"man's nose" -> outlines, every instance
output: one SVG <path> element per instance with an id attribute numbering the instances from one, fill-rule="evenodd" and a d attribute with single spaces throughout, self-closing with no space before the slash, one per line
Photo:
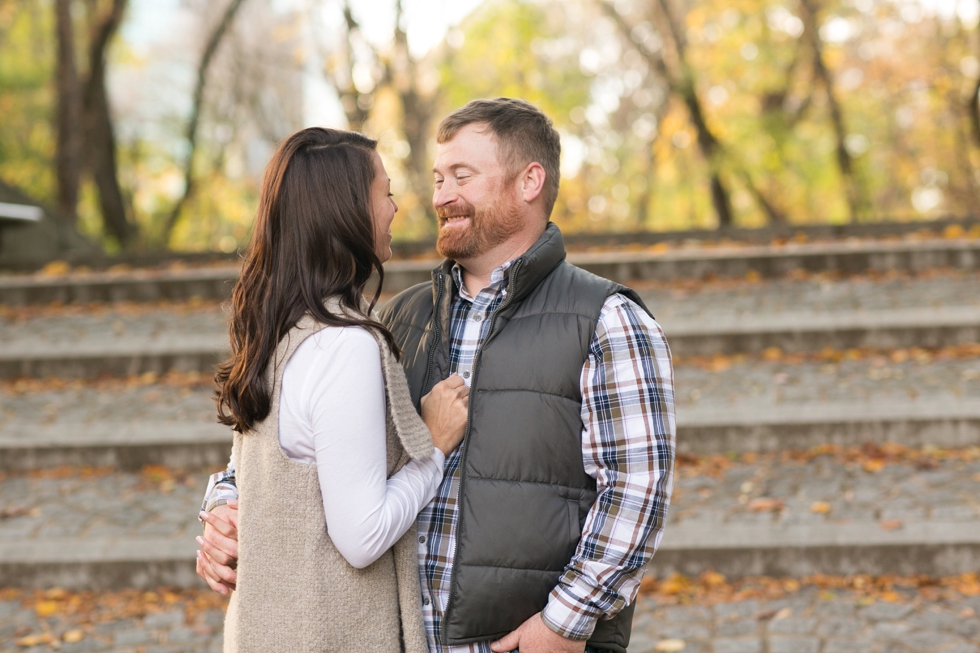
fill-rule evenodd
<path id="1" fill-rule="evenodd" d="M 455 193 L 448 182 L 445 182 L 434 188 L 433 197 L 433 205 L 436 209 L 450 204 L 456 197 Z"/>

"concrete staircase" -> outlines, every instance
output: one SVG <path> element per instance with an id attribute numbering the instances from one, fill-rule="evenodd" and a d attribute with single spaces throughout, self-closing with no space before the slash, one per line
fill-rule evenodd
<path id="1" fill-rule="evenodd" d="M 657 574 L 715 569 L 728 576 L 870 573 L 949 574 L 974 571 L 980 563 L 980 468 L 970 452 L 980 446 L 980 354 L 969 347 L 980 340 L 980 241 L 940 239 L 910 242 L 873 241 L 632 253 L 579 254 L 576 263 L 635 285 L 664 328 L 676 360 L 678 450 L 686 456 L 726 459 L 733 465 L 715 475 L 683 473 L 689 457 L 680 463 L 676 496 L 662 546 L 652 565 Z M 193 572 L 194 535 L 200 532 L 196 517 L 207 474 L 223 467 L 229 453 L 230 431 L 214 423 L 209 376 L 214 364 L 227 355 L 225 316 L 219 302 L 227 297 L 238 270 L 233 267 L 195 270 L 120 271 L 61 277 L 4 277 L 0 287 L 0 585 L 93 588 L 199 584 Z M 956 449 L 956 456 L 897 459 L 870 471 L 833 456 L 866 444 Z M 427 280 L 433 261 L 390 264 L 385 289 L 394 290 Z M 763 465 L 749 458 L 830 445 L 840 448 L 802 463 Z"/>

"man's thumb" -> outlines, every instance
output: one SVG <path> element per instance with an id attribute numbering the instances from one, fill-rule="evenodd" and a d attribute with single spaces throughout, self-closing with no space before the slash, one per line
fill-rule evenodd
<path id="1" fill-rule="evenodd" d="M 517 650 L 519 643 L 519 639 L 518 631 L 514 631 L 503 638 L 491 644 L 491 650 L 497 653 L 507 652 Z"/>

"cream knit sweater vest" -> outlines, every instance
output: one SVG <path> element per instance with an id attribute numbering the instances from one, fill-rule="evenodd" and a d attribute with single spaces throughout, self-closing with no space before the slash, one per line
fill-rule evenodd
<path id="1" fill-rule="evenodd" d="M 239 493 L 239 553 L 237 589 L 232 595 L 225 622 L 224 653 L 332 652 L 397 653 L 428 653 L 422 617 L 415 525 L 371 566 L 360 570 L 351 566 L 336 549 L 328 535 L 316 466 L 292 461 L 282 452 L 278 437 L 279 398 L 284 367 L 298 346 L 309 336 L 325 327 L 307 315 L 283 339 L 267 374 L 272 390 L 270 415 L 247 434 L 235 434 L 233 452 Z M 424 459 L 433 453 L 431 436 L 413 407 L 404 372 L 381 336 L 369 329 L 379 343 L 387 403 L 387 462 L 389 478 L 410 459 Z M 336 301 L 328 301 L 328 308 L 336 310 Z"/>

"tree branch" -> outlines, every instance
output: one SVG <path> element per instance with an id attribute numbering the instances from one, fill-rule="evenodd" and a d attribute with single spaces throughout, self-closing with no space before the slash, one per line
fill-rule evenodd
<path id="1" fill-rule="evenodd" d="M 84 87 L 84 106 L 87 146 L 89 161 L 99 193 L 105 231 L 115 237 L 121 246 L 127 246 L 135 232 L 135 226 L 128 220 L 126 207 L 119 184 L 114 131 L 105 79 L 106 51 L 109 43 L 117 31 L 127 4 L 126 0 L 114 0 L 107 17 L 95 26 L 89 48 L 89 75 Z"/>
<path id="2" fill-rule="evenodd" d="M 77 72 L 73 21 L 71 17 L 71 0 L 56 0 L 57 72 L 56 76 L 57 106 L 55 131 L 57 135 L 56 152 L 55 156 L 59 206 L 63 213 L 74 223 L 77 219 L 77 205 L 81 173 L 84 135 L 82 86 Z"/>
<path id="3" fill-rule="evenodd" d="M 209 69 L 220 44 L 245 0 L 231 0 L 221 18 L 209 37 L 197 70 L 197 78 L 193 94 L 192 109 L 185 136 L 189 144 L 189 148 L 184 171 L 184 191 L 171 212 L 164 227 L 162 242 L 167 243 L 179 219 L 183 208 L 191 197 L 195 189 L 194 161 L 197 144 L 197 134 Z"/>

